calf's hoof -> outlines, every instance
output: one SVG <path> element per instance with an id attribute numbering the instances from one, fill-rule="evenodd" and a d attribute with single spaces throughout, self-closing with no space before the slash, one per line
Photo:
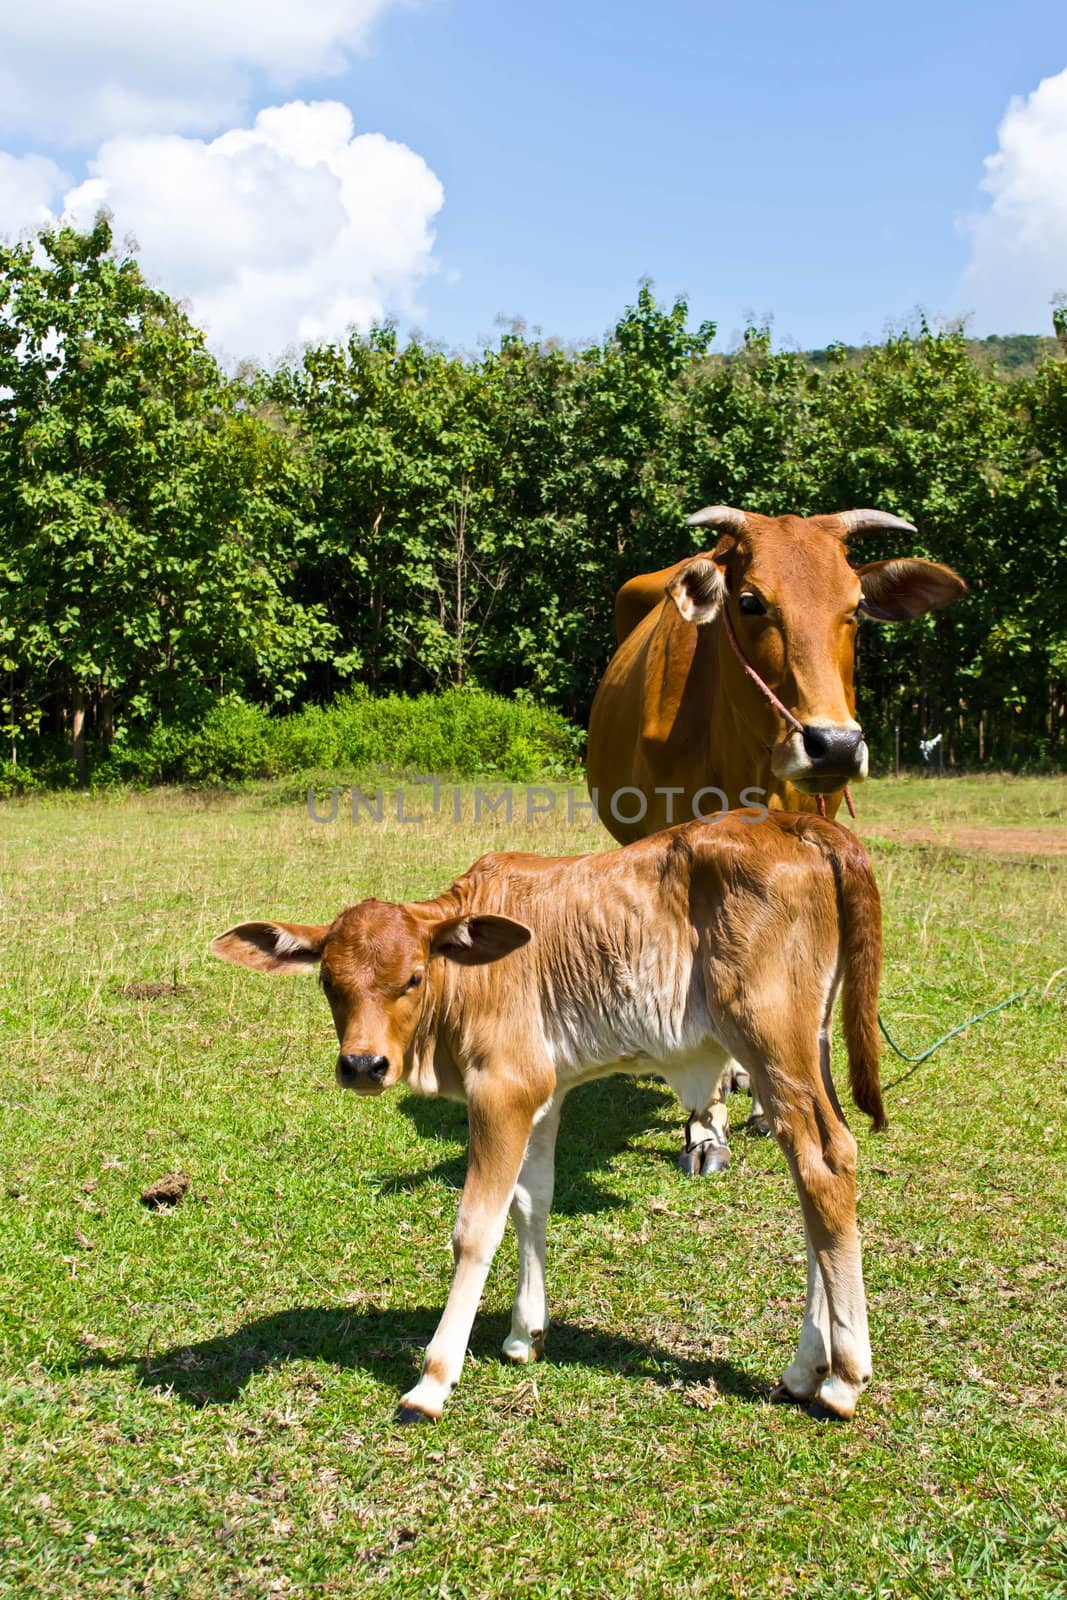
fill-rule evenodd
<path id="1" fill-rule="evenodd" d="M 422 1423 L 437 1423 L 440 1419 L 441 1412 L 434 1413 L 424 1409 L 420 1406 L 411 1404 L 403 1399 L 398 1405 L 395 1417 L 397 1424 L 404 1426 Z"/>
<path id="2" fill-rule="evenodd" d="M 749 1116 L 745 1127 L 755 1136 L 767 1138 L 771 1137 L 771 1128 L 767 1119 L 763 1114 Z"/>
<path id="3" fill-rule="evenodd" d="M 822 1383 L 810 1407 L 812 1415 L 823 1420 L 852 1421 L 858 1399 L 864 1385 L 851 1383 L 831 1373 Z"/>
<path id="4" fill-rule="evenodd" d="M 811 1402 L 813 1396 L 794 1393 L 783 1380 L 778 1383 L 772 1390 L 769 1397 L 771 1403 L 778 1405 L 790 1405 L 796 1407 L 807 1407 Z"/>
<path id="5" fill-rule="evenodd" d="M 511 1333 L 504 1342 L 502 1352 L 505 1359 L 514 1364 L 524 1365 L 544 1358 L 544 1331 L 535 1329 L 527 1338 L 520 1334 Z"/>

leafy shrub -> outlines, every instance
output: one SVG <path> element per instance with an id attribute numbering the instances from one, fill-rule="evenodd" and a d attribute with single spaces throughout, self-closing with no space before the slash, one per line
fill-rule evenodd
<path id="1" fill-rule="evenodd" d="M 235 697 L 226 697 L 213 707 L 191 740 L 184 754 L 182 776 L 186 781 L 216 783 L 274 776 L 280 769 L 272 745 L 272 730 L 269 716 L 261 707 L 249 705 Z"/>
<path id="2" fill-rule="evenodd" d="M 519 782 L 567 776 L 581 764 L 581 735 L 560 713 L 524 700 L 512 700 L 467 687 L 438 695 L 373 697 L 361 689 L 344 695 L 325 707 L 309 707 L 288 716 L 274 716 L 231 695 L 219 700 L 197 727 L 157 723 L 137 737 L 120 732 L 108 753 L 93 765 L 93 786 L 146 786 L 168 782 L 231 783 L 315 771 L 383 772 L 390 775 L 435 774 L 456 779 L 484 776 Z M 28 770 L 19 768 L 25 789 Z M 6 770 L 0 766 L 0 787 Z"/>
<path id="3" fill-rule="evenodd" d="M 17 765 L 7 759 L 0 761 L 0 799 L 7 799 L 27 794 L 46 787 L 44 781 L 33 771 L 25 765 Z"/>

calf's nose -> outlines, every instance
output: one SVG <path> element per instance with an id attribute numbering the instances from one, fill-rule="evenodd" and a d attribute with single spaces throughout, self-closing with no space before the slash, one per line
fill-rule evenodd
<path id="1" fill-rule="evenodd" d="M 382 1055 L 360 1054 L 341 1054 L 338 1060 L 340 1075 L 349 1082 L 364 1078 L 368 1078 L 379 1082 L 383 1080 L 388 1070 L 388 1059 Z"/>
<path id="2" fill-rule="evenodd" d="M 858 770 L 863 735 L 860 729 L 828 725 L 806 724 L 802 731 L 803 746 L 814 768 L 835 772 L 846 772 Z"/>

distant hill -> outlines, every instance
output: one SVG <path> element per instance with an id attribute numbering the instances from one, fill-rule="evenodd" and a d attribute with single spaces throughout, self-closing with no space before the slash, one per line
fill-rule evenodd
<path id="1" fill-rule="evenodd" d="M 967 347 L 977 361 L 988 370 L 994 366 L 1004 375 L 1012 378 L 1029 376 L 1034 372 L 1039 361 L 1056 353 L 1058 346 L 1056 338 L 1030 334 L 992 335 L 985 338 L 967 340 Z M 835 352 L 843 350 L 848 365 L 860 365 L 872 346 L 854 346 L 844 345 L 804 352 L 805 359 L 815 369 L 829 366 Z"/>

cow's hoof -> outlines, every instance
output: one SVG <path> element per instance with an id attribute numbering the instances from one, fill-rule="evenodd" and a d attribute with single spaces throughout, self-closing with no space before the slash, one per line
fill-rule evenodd
<path id="1" fill-rule="evenodd" d="M 745 1126 L 750 1133 L 756 1136 L 766 1138 L 771 1137 L 772 1131 L 768 1121 L 763 1114 L 749 1116 Z"/>
<path id="2" fill-rule="evenodd" d="M 695 1146 L 683 1149 L 678 1158 L 678 1164 L 681 1171 L 688 1176 L 709 1175 L 723 1171 L 729 1165 L 730 1155 L 728 1147 L 714 1144 L 709 1140 Z"/>
<path id="3" fill-rule="evenodd" d="M 418 1406 L 401 1401 L 396 1411 L 395 1420 L 398 1424 L 404 1426 L 429 1422 L 434 1424 L 440 1420 L 440 1413 L 433 1413 Z"/>
<path id="4" fill-rule="evenodd" d="M 730 1086 L 732 1092 L 737 1093 L 751 1093 L 750 1076 L 744 1069 L 738 1068 L 733 1074 Z"/>

